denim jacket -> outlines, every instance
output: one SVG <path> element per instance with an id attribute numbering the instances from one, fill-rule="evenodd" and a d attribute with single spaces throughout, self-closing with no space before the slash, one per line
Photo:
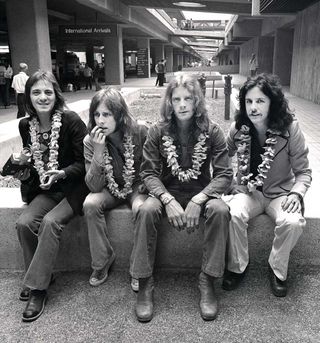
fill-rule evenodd
<path id="1" fill-rule="evenodd" d="M 308 149 L 302 132 L 299 126 L 298 121 L 294 120 L 287 131 L 283 134 L 277 136 L 277 142 L 274 147 L 275 151 L 275 155 L 270 165 L 270 169 L 266 175 L 266 178 L 262 187 L 262 193 L 269 198 L 275 198 L 293 192 L 299 194 L 302 199 L 310 186 L 312 178 L 308 158 Z M 241 131 L 236 129 L 234 121 L 231 126 L 227 139 L 227 143 L 229 152 L 229 156 L 235 156 L 241 142 Z M 239 186 L 237 191 L 247 192 L 246 186 Z M 240 185 L 241 172 L 237 172 L 237 183 Z M 250 159 L 248 164 L 250 165 Z"/>
<path id="2" fill-rule="evenodd" d="M 186 149 L 182 148 L 176 135 L 172 132 L 170 133 L 170 125 L 167 123 L 157 123 L 150 128 L 147 137 L 143 150 L 143 161 L 141 167 L 141 177 L 150 193 L 157 197 L 168 191 L 166 187 L 172 182 L 173 178 L 176 178 L 175 183 L 177 183 L 177 177 L 172 175 L 171 170 L 167 165 L 167 158 L 165 149 L 162 138 L 165 135 L 170 135 L 174 140 L 174 145 L 176 146 L 179 157 L 178 162 L 184 170 L 192 167 L 192 160 L 193 148 L 198 139 L 192 138 L 198 136 L 201 132 L 199 127 L 189 138 Z M 209 121 L 206 132 L 208 135 L 206 142 L 207 152 L 207 156 L 201 168 L 201 175 L 199 175 L 197 182 L 201 187 L 201 191 L 211 198 L 220 198 L 231 183 L 233 174 L 232 169 L 229 165 L 229 159 L 224 135 L 220 127 L 215 123 Z M 188 183 L 180 182 L 181 188 L 181 192 L 185 191 L 184 186 Z"/>

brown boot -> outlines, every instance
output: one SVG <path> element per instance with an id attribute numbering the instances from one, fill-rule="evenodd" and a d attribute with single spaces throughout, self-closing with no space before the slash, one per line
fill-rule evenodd
<path id="1" fill-rule="evenodd" d="M 139 281 L 139 289 L 137 297 L 137 301 L 135 310 L 138 321 L 143 322 L 147 322 L 151 320 L 153 316 L 153 295 L 154 287 L 153 276 L 146 278 L 140 278 Z"/>
<path id="2" fill-rule="evenodd" d="M 205 320 L 210 321 L 208 320 L 213 320 L 216 318 L 218 311 L 218 302 L 217 297 L 214 290 L 213 280 L 214 278 L 202 272 L 201 272 L 199 276 L 200 303 L 200 311 L 201 317 Z"/>

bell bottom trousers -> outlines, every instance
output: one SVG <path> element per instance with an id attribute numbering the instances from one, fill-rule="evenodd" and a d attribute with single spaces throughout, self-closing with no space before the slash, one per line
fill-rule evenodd
<path id="1" fill-rule="evenodd" d="M 250 195 L 241 193 L 231 196 L 231 199 L 226 201 L 230 208 L 231 215 L 231 219 L 229 227 L 228 254 L 228 270 L 237 273 L 243 273 L 249 262 L 248 237 L 247 235 L 248 221 L 260 214 L 265 213 L 271 217 L 275 222 L 274 237 L 272 246 L 268 261 L 276 276 L 282 281 L 286 280 L 288 268 L 290 253 L 296 244 L 306 224 L 305 220 L 301 213 L 289 213 L 282 210 L 281 203 L 287 196 L 283 196 L 273 199 L 267 199 L 260 191 L 255 191 Z"/>
<path id="2" fill-rule="evenodd" d="M 135 215 L 136 209 L 143 201 L 147 197 L 136 192 L 128 196 L 127 199 L 120 199 L 115 197 L 107 190 L 103 188 L 102 192 L 96 193 L 90 193 L 86 198 L 84 202 L 83 208 L 87 225 L 88 231 L 89 244 L 92 262 L 91 263 L 92 269 L 97 270 L 101 270 L 108 262 L 114 253 L 110 240 L 110 233 L 105 220 L 105 212 L 128 201 L 131 206 L 133 211 L 133 215 Z"/>
<path id="3" fill-rule="evenodd" d="M 146 201 L 140 206 L 137 213 L 135 222 L 134 245 L 130 262 L 130 275 L 136 279 L 150 277 L 153 273 L 157 241 L 157 237 L 158 227 L 165 211 L 161 201 L 153 197 L 148 197 Z M 228 226 L 230 218 L 229 210 L 226 204 L 220 199 L 211 199 L 205 205 L 203 214 L 205 219 L 203 241 L 202 249 L 203 253 L 201 270 L 208 275 L 215 277 L 222 277 L 225 265 L 225 258 L 226 244 L 228 232 Z M 191 233 L 190 240 L 195 238 Z"/>
<path id="4" fill-rule="evenodd" d="M 61 234 L 65 226 L 74 215 L 71 207 L 63 193 L 54 193 L 47 192 L 38 195 L 28 206 L 17 220 L 16 227 L 19 241 L 22 248 L 26 273 L 24 279 L 23 284 L 31 289 L 44 290 L 48 288 L 56 259 L 59 250 Z"/>

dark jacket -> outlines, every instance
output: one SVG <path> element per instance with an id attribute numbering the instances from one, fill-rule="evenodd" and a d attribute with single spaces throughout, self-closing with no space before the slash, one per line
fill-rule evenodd
<path id="1" fill-rule="evenodd" d="M 104 170 L 104 166 L 94 159 L 94 150 L 92 142 L 90 135 L 87 135 L 84 140 L 84 151 L 86 167 L 87 171 L 86 178 L 86 182 L 91 192 L 101 192 L 106 185 Z M 134 155 L 134 160 L 135 178 L 133 182 L 133 186 L 134 192 L 138 186 L 139 186 L 141 182 L 139 174 L 142 157 L 142 148 L 146 138 L 147 132 L 147 127 L 144 125 L 137 125 L 137 130 L 133 133 Z M 111 135 L 107 138 L 106 143 L 110 150 L 111 144 L 118 149 L 124 162 L 124 149 L 121 138 L 115 135 Z M 119 185 L 123 186 L 124 182 L 122 175 L 123 170 L 117 170 L 116 165 L 114 160 L 113 164 L 115 180 Z"/>
<path id="2" fill-rule="evenodd" d="M 174 133 L 169 133 L 169 124 L 165 123 L 158 123 L 150 128 L 148 134 L 143 150 L 143 162 L 141 166 L 141 177 L 149 191 L 157 197 L 163 193 L 168 191 L 166 187 L 173 183 L 177 184 L 177 176 L 172 176 L 171 170 L 168 166 L 166 152 L 164 149 L 162 137 L 169 134 L 174 140 L 180 160 L 178 159 L 179 164 L 185 169 L 192 168 L 192 160 L 193 148 L 201 131 L 198 127 L 189 138 L 186 150 L 182 148 Z M 206 141 L 207 153 L 207 157 L 201 168 L 201 174 L 196 181 L 197 185 L 200 185 L 201 191 L 211 198 L 220 198 L 229 186 L 232 180 L 233 174 L 232 169 L 229 165 L 229 161 L 225 138 L 221 128 L 210 120 L 206 131 L 209 137 Z M 186 191 L 187 183 L 180 182 L 181 186 L 181 192 Z"/>
<path id="3" fill-rule="evenodd" d="M 88 191 L 84 181 L 85 173 L 85 166 L 83 152 L 83 140 L 87 132 L 86 126 L 79 116 L 74 112 L 68 111 L 64 111 L 62 118 L 62 124 L 60 131 L 58 143 L 59 143 L 59 153 L 58 158 L 59 166 L 59 170 L 64 170 L 66 175 L 66 179 L 61 179 L 54 185 L 52 185 L 49 191 L 62 191 L 65 195 L 75 213 L 79 214 L 82 210 L 82 205 Z M 29 147 L 31 144 L 31 139 L 29 131 L 29 124 L 30 118 L 22 118 L 19 123 L 19 127 L 20 135 L 22 139 L 23 147 Z M 39 178 L 36 170 L 33 168 L 30 174 L 35 178 L 34 182 L 33 197 L 40 193 L 46 192 L 39 187 Z"/>

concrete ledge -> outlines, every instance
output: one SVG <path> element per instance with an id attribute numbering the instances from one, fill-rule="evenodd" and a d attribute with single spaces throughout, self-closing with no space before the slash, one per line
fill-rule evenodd
<path id="1" fill-rule="evenodd" d="M 203 237 L 202 227 L 192 234 L 188 234 L 184 231 L 178 232 L 169 225 L 164 219 L 158 233 L 158 247 L 156 261 L 157 268 L 184 269 L 200 268 L 202 255 L 201 244 Z M 8 199 L 0 204 L 0 269 L 23 270 L 23 259 L 15 228 L 15 221 L 22 212 L 24 206 L 20 199 L 19 189 L 0 189 L 1 199 Z M 87 228 L 83 217 L 75 217 L 64 230 L 62 237 L 60 250 L 56 265 L 56 270 L 89 270 L 91 261 L 87 233 Z M 131 210 L 125 206 L 121 206 L 105 214 L 111 242 L 116 253 L 115 269 L 129 270 L 129 262 L 132 246 L 134 230 L 132 220 Z M 259 268 L 266 265 L 273 238 L 273 223 L 268 216 L 262 215 L 250 221 L 249 230 L 250 260 L 252 268 Z M 320 222 L 319 218 L 307 218 L 307 227 L 292 254 L 291 261 L 291 268 L 300 265 L 320 265 L 320 233 L 318 229 Z M 17 205 L 13 207 L 15 198 Z"/>

